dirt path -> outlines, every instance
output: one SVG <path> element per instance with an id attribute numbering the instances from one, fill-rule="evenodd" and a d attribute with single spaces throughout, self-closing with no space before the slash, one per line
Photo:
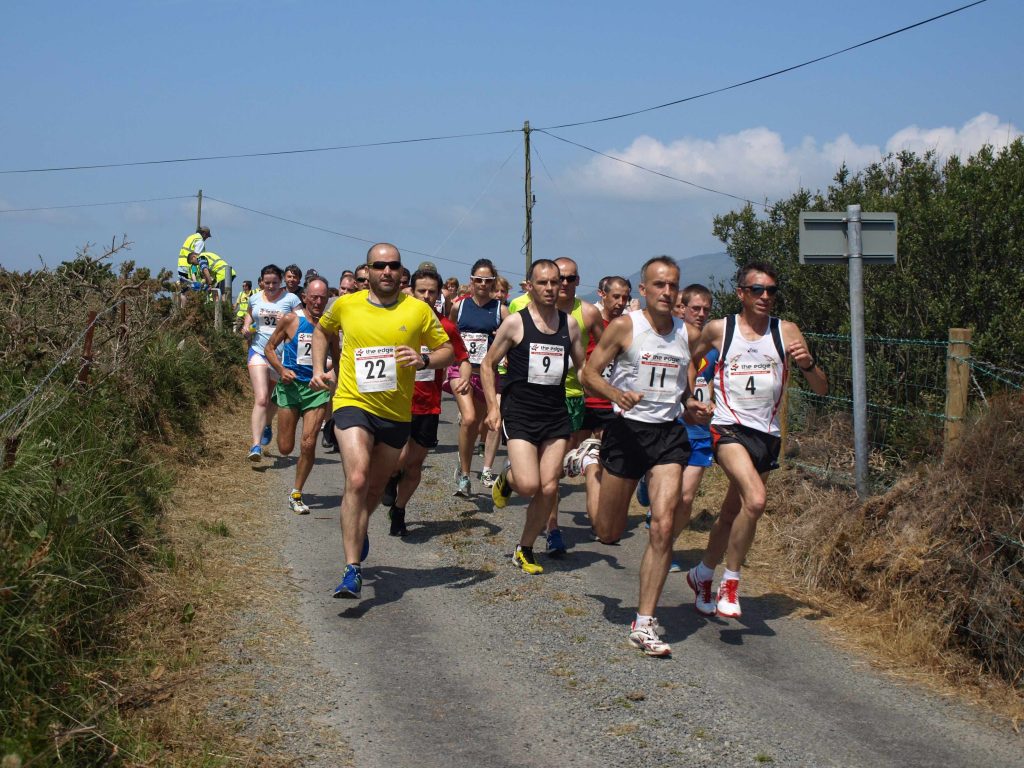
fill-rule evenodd
<path id="1" fill-rule="evenodd" d="M 783 595 L 758 592 L 755 577 L 746 578 L 742 621 L 707 620 L 692 611 L 690 593 L 680 575 L 670 576 L 658 615 L 676 655 L 670 660 L 650 660 L 628 645 L 624 636 L 635 607 L 638 563 L 646 535 L 640 517 L 620 546 L 604 546 L 589 540 L 582 485 L 564 483 L 563 526 L 572 549 L 563 561 L 543 560 L 545 575 L 530 578 L 510 566 L 509 556 L 524 513 L 521 499 L 496 514 L 483 492 L 473 501 L 450 496 L 456 431 L 450 410 L 442 423 L 440 452 L 430 455 L 424 483 L 409 508 L 410 537 L 389 538 L 385 512 L 371 519 L 371 553 L 364 567 L 363 599 L 357 603 L 330 598 L 342 568 L 337 512 L 344 480 L 337 455 L 321 457 L 305 490 L 311 516 L 291 516 L 285 504 L 293 473 L 291 461 L 279 461 L 268 472 L 269 497 L 258 500 L 287 568 L 289 588 L 276 591 L 252 617 L 254 627 L 281 614 L 293 627 L 276 663 L 254 663 L 255 695 L 231 702 L 232 717 L 248 724 L 274 722 L 300 765 L 336 766 L 349 760 L 360 767 L 536 765 L 592 766 L 632 762 L 639 754 L 648 765 L 1024 766 L 1024 740 L 983 712 L 901 684 L 828 644 L 802 606 Z M 688 563 L 700 553 L 679 552 Z"/>

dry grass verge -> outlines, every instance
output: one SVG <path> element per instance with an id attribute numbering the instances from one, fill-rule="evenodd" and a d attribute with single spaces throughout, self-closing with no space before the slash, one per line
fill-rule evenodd
<path id="1" fill-rule="evenodd" d="M 270 473 L 253 471 L 242 459 L 245 445 L 238 437 L 240 427 L 248 423 L 249 394 L 243 394 L 226 411 L 210 412 L 205 438 L 192 463 L 179 469 L 181 479 L 164 521 L 168 568 L 147 572 L 145 596 L 121 627 L 130 652 L 121 676 L 127 682 L 120 706 L 122 737 L 131 755 L 127 765 L 166 766 L 285 766 L 306 764 L 307 755 L 287 738 L 288 724 L 276 710 L 278 693 L 296 687 L 286 678 L 295 665 L 295 648 L 308 642 L 289 607 L 296 599 L 273 543 L 273 526 L 264 513 L 271 483 Z M 333 765 L 349 764 L 350 751 L 304 713 L 292 713 L 302 718 L 302 730 L 334 757 Z"/>
<path id="2" fill-rule="evenodd" d="M 869 652 L 878 665 L 946 693 L 964 695 L 1009 717 L 1016 728 L 1024 719 L 1024 476 L 1024 403 L 1018 398 L 996 402 L 966 433 L 962 442 L 946 461 L 923 466 L 882 495 L 860 506 L 855 495 L 844 489 L 828 488 L 797 470 L 776 472 L 769 489 L 769 507 L 747 564 L 771 563 L 769 569 L 753 569 L 761 582 L 788 593 L 828 616 L 840 642 Z M 726 483 L 719 470 L 711 473 L 695 508 L 716 511 Z M 700 540 L 689 533 L 687 545 Z"/>

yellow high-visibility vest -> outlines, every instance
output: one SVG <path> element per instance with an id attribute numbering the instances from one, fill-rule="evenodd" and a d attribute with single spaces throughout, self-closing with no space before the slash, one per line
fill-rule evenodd
<path id="1" fill-rule="evenodd" d="M 202 254 L 206 257 L 210 271 L 214 278 L 215 282 L 220 282 L 226 278 L 227 270 L 231 268 L 233 278 L 238 275 L 230 266 L 227 262 L 214 252 L 207 251 Z"/>
<path id="2" fill-rule="evenodd" d="M 238 303 L 238 308 L 235 315 L 239 318 L 243 318 L 248 311 L 249 299 L 250 296 L 255 293 L 255 290 L 251 290 L 247 291 L 243 291 L 239 294 Z"/>
<path id="3" fill-rule="evenodd" d="M 179 252 L 178 267 L 178 276 L 187 279 L 189 278 L 189 269 L 188 256 L 193 250 L 197 242 L 203 240 L 201 233 L 194 233 L 185 240 Z"/>

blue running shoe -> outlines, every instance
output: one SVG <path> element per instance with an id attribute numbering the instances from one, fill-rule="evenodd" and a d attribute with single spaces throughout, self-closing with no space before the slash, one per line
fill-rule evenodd
<path id="1" fill-rule="evenodd" d="M 557 557 L 565 554 L 567 549 L 560 530 L 556 528 L 548 531 L 546 538 L 546 550 L 548 555 L 552 557 Z"/>
<path id="2" fill-rule="evenodd" d="M 647 481 L 646 476 L 639 481 L 636 491 L 636 498 L 639 504 L 643 507 L 650 507 L 650 502 L 647 485 Z"/>
<path id="3" fill-rule="evenodd" d="M 267 446 L 271 443 L 273 435 L 273 431 L 271 425 L 267 424 L 264 428 L 261 437 L 260 444 L 263 446 Z"/>
<path id="4" fill-rule="evenodd" d="M 366 560 L 368 556 L 370 549 L 370 545 L 369 538 L 367 533 L 361 552 L 360 559 L 361 562 Z"/>
<path id="5" fill-rule="evenodd" d="M 362 583 L 361 570 L 357 565 L 347 564 L 341 583 L 334 589 L 333 598 L 352 598 L 359 599 L 361 592 L 361 587 Z"/>
<path id="6" fill-rule="evenodd" d="M 262 459 L 262 449 L 260 445 L 254 445 L 250 450 L 248 454 L 248 458 L 250 462 L 255 463 L 259 463 Z"/>
<path id="7" fill-rule="evenodd" d="M 682 572 L 681 564 L 676 560 L 672 560 L 669 570 L 670 573 L 677 573 Z"/>
<path id="8" fill-rule="evenodd" d="M 649 529 L 651 527 L 652 513 L 650 510 L 648 510 L 645 517 L 645 528 Z"/>

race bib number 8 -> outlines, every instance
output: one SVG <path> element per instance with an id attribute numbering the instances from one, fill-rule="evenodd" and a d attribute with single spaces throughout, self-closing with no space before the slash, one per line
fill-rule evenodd
<path id="1" fill-rule="evenodd" d="M 304 366 L 312 366 L 312 352 L 311 354 L 313 333 L 297 333 L 297 345 L 296 364 Z"/>
<path id="2" fill-rule="evenodd" d="M 424 369 L 417 370 L 415 376 L 415 381 L 420 382 L 431 382 L 435 381 L 437 371 L 433 369 L 423 368 Z M 421 354 L 429 354 L 430 350 L 428 346 L 421 346 L 420 349 Z"/>
<path id="3" fill-rule="evenodd" d="M 489 343 L 489 338 L 486 333 L 466 332 L 461 335 L 466 346 L 471 364 L 476 365 L 480 365 L 483 361 L 486 355 Z"/>
<path id="4" fill-rule="evenodd" d="M 644 393 L 645 398 L 659 402 L 668 402 L 674 400 L 677 396 L 677 383 L 681 368 L 681 359 L 677 356 L 654 352 L 642 354 L 637 369 L 637 388 Z"/>
<path id="5" fill-rule="evenodd" d="M 395 348 L 391 346 L 381 347 L 355 348 L 354 353 L 354 364 L 357 387 L 360 392 L 383 392 L 397 390 L 397 370 L 395 354 Z"/>
<path id="6" fill-rule="evenodd" d="M 565 351 L 563 346 L 539 343 L 531 343 L 529 350 L 529 360 L 527 381 L 534 384 L 551 385 L 561 385 L 564 371 L 564 357 Z"/>

